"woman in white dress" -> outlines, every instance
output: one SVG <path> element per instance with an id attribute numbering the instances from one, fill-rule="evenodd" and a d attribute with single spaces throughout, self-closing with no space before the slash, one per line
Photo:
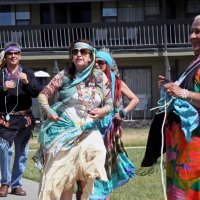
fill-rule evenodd
<path id="1" fill-rule="evenodd" d="M 73 43 L 70 50 L 72 63 L 69 68 L 58 73 L 43 90 L 38 97 L 40 104 L 47 117 L 46 121 L 43 123 L 39 139 L 41 146 L 33 158 L 37 165 L 41 170 L 41 179 L 39 189 L 38 200 L 68 200 L 72 199 L 74 185 L 77 180 L 81 180 L 84 185 L 83 193 L 81 199 L 88 199 L 93 190 L 93 186 L 95 179 L 107 181 L 107 177 L 104 165 L 105 165 L 106 150 L 104 144 L 101 134 L 98 129 L 99 123 L 99 119 L 113 110 L 113 106 L 110 89 L 106 84 L 108 80 L 102 71 L 95 68 L 95 50 L 88 41 L 78 41 Z M 48 100 L 58 91 L 59 95 L 57 102 L 50 107 Z"/>

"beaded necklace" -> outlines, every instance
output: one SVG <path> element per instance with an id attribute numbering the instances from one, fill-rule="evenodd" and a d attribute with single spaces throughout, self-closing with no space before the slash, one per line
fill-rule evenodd
<path id="1" fill-rule="evenodd" d="M 77 87 L 78 95 L 78 99 L 81 105 L 83 105 L 87 108 L 89 109 L 90 107 L 90 110 L 95 102 L 95 93 L 96 89 L 95 88 L 95 84 L 94 82 L 90 82 L 88 85 L 90 88 L 91 86 L 91 93 L 85 88 L 84 87 L 85 91 L 83 91 L 83 84 L 79 83 L 76 87 Z"/>
<path id="2" fill-rule="evenodd" d="M 15 81 L 17 90 L 17 101 L 15 105 L 8 114 L 7 105 L 7 98 L 5 94 L 5 103 L 6 119 L 7 123 L 10 119 L 10 114 L 12 114 L 12 113 L 16 107 L 17 107 L 18 103 L 19 87 L 18 89 L 19 85 L 19 79 L 18 75 L 17 77 L 18 73 L 22 72 L 22 70 L 21 66 L 19 66 L 16 72 L 12 74 L 13 73 L 9 72 L 7 68 L 4 68 L 3 75 L 3 83 L 4 85 L 6 80 L 11 80 Z"/>

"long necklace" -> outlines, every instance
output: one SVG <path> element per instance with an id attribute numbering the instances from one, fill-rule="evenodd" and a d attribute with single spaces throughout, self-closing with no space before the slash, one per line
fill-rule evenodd
<path id="1" fill-rule="evenodd" d="M 85 106 L 87 108 L 91 108 L 92 106 L 95 102 L 95 84 L 90 82 L 90 83 L 87 85 L 91 87 L 91 93 L 87 92 L 89 91 L 86 92 L 86 87 L 84 92 L 83 93 L 83 88 L 81 88 L 81 83 L 77 84 L 78 97 L 80 104 Z"/>
<path id="2" fill-rule="evenodd" d="M 5 94 L 5 105 L 6 117 L 6 121 L 9 121 L 10 119 L 10 114 L 12 114 L 12 113 L 17 106 L 18 105 L 18 101 L 19 87 L 18 89 L 19 83 L 19 79 L 17 76 L 17 82 L 16 80 L 17 84 L 16 83 L 17 91 L 17 100 L 16 104 L 10 112 L 8 114 L 7 105 L 7 97 Z M 3 71 L 3 84 L 5 84 L 5 80 L 4 73 Z"/>

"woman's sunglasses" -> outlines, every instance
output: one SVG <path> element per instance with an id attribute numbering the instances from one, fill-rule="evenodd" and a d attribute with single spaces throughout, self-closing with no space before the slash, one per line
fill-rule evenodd
<path id="1" fill-rule="evenodd" d="M 102 60 L 97 60 L 96 63 L 100 66 L 104 65 L 105 63 L 106 65 L 106 62 Z"/>
<path id="2" fill-rule="evenodd" d="M 71 53 L 73 54 L 71 55 L 76 55 L 80 52 L 81 55 L 84 55 L 92 53 L 91 52 L 91 50 L 87 49 L 72 49 Z"/>

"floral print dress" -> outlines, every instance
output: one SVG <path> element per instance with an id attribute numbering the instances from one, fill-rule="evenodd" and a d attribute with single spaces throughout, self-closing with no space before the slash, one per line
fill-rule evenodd
<path id="1" fill-rule="evenodd" d="M 180 118 L 172 112 L 170 112 L 167 118 L 165 129 L 166 145 L 166 165 L 167 187 L 167 195 L 168 199 L 173 200 L 196 200 L 200 199 L 200 125 L 192 132 L 192 139 L 190 142 L 186 141 L 184 133 L 182 130 L 181 125 Z M 194 83 L 194 92 L 200 92 L 200 69 L 199 67 L 195 74 Z M 200 113 L 200 110 L 197 111 Z"/>

